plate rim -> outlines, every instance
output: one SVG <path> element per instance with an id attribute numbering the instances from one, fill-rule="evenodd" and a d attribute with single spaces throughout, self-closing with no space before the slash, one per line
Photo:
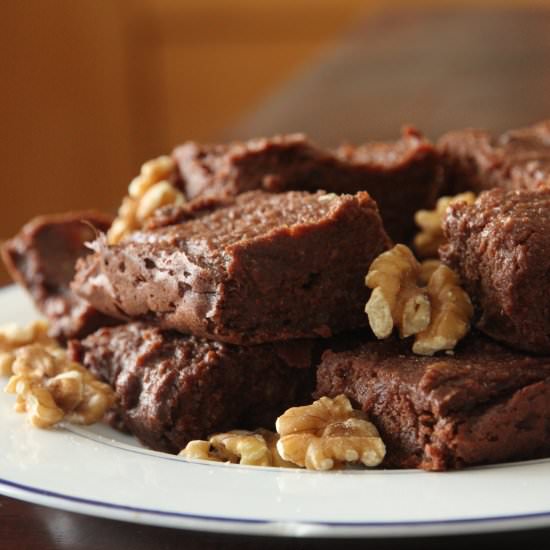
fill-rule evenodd
<path id="1" fill-rule="evenodd" d="M 255 518 L 227 515 L 222 516 L 169 510 L 162 510 L 89 498 L 55 491 L 50 488 L 40 487 L 38 482 L 31 485 L 4 478 L 0 473 L 0 494 L 28 502 L 77 513 L 114 520 L 164 527 L 246 535 L 264 535 L 282 537 L 374 538 L 379 537 L 408 537 L 465 534 L 533 528 L 550 526 L 550 508 L 535 512 L 479 516 L 468 518 L 428 519 L 404 521 L 342 521 L 276 520 L 263 517 Z M 136 447 L 89 431 L 82 427 L 70 427 L 64 431 L 112 448 L 112 452 L 124 450 L 150 456 L 166 454 Z M 20 298 L 24 291 L 15 285 L 0 288 L 0 300 L 11 294 L 14 300 Z M 550 462 L 549 458 L 506 464 L 500 464 L 476 468 L 508 468 L 514 465 L 519 466 L 531 463 Z M 414 470 L 398 471 L 387 472 L 413 475 L 420 472 Z M 318 476 L 318 472 L 301 472 Z M 439 473 L 434 473 L 430 475 L 446 475 Z M 219 464 L 225 468 L 230 466 Z M 170 455 L 172 460 L 178 460 Z"/>
<path id="2" fill-rule="evenodd" d="M 69 495 L 0 478 L 0 494 L 13 498 L 57 509 L 108 519 L 163 527 L 248 535 L 265 535 L 283 537 L 318 537 L 343 538 L 411 537 L 466 534 L 545 527 L 550 524 L 550 511 L 532 513 L 439 520 L 358 522 L 302 521 L 276 521 L 268 519 L 242 518 L 227 516 L 216 516 L 150 509 L 119 504 Z"/>

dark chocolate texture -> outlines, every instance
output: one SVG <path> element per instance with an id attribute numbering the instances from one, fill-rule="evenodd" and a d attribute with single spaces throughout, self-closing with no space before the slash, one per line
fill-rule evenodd
<path id="1" fill-rule="evenodd" d="M 221 145 L 200 145 L 194 142 L 185 143 L 174 150 L 173 155 L 178 165 L 181 178 L 180 184 L 188 199 L 204 196 L 230 196 L 257 189 L 273 192 L 296 190 L 312 191 L 323 190 L 328 192 L 353 194 L 359 191 L 368 191 L 378 204 L 388 234 L 395 242 L 407 242 L 415 234 L 414 213 L 419 209 L 432 207 L 440 185 L 440 162 L 434 147 L 413 128 L 405 128 L 401 139 L 391 143 L 370 143 L 360 146 L 343 146 L 334 151 L 324 150 L 312 144 L 301 134 L 279 136 Z"/>
<path id="2" fill-rule="evenodd" d="M 96 376 L 112 385 L 118 397 L 118 418 L 122 420 L 126 428 L 150 448 L 161 451 L 178 452 L 192 439 L 204 439 L 215 433 L 237 428 L 273 428 L 276 417 L 289 407 L 309 402 L 314 383 L 314 340 L 288 342 L 248 347 L 225 344 L 183 335 L 172 331 L 163 331 L 149 325 L 133 323 L 112 328 L 101 329 L 80 342 L 74 341 L 70 344 L 70 354 L 73 360 L 80 361 Z"/>
<path id="3" fill-rule="evenodd" d="M 515 348 L 536 353 L 550 354 L 550 188 L 536 191 L 505 191 L 499 188 L 483 193 L 472 206 L 461 203 L 449 206 L 444 223 L 444 230 L 447 243 L 440 250 L 441 259 L 458 273 L 477 310 L 477 327 L 488 335 Z"/>
<path id="4" fill-rule="evenodd" d="M 472 335 L 450 356 L 429 357 L 412 355 L 409 342 L 385 341 L 367 343 L 353 350 L 337 353 L 325 352 L 317 372 L 316 396 L 345 394 L 369 416 L 378 428 L 388 450 L 384 464 L 388 467 L 442 470 L 461 468 L 467 466 L 550 456 L 550 359 L 513 352 L 480 335 Z"/>
<path id="5" fill-rule="evenodd" d="M 104 315 L 73 293 L 69 287 L 75 272 L 75 263 L 77 259 L 91 253 L 84 243 L 95 239 L 99 231 L 106 231 L 112 222 L 110 217 L 94 211 L 87 211 L 53 215 L 40 216 L 28 222 L 14 238 L 5 242 L 1 251 L 3 260 L 12 278 L 29 292 L 38 308 L 50 321 L 52 336 L 63 341 L 70 338 L 80 338 L 105 325 L 114 324 L 115 320 Z"/>
<path id="6" fill-rule="evenodd" d="M 119 245 L 107 246 L 102 238 L 95 243 L 96 253 L 79 262 L 73 288 L 77 293 L 106 314 L 124 319 L 145 320 L 162 327 L 230 343 L 246 344 L 305 337 L 327 337 L 340 332 L 365 326 L 368 322 L 363 307 L 370 294 L 363 281 L 372 260 L 389 246 L 390 242 L 383 229 L 375 202 L 364 192 L 354 196 L 299 192 L 272 194 L 256 191 L 238 195 L 234 204 L 185 223 L 133 234 Z"/>

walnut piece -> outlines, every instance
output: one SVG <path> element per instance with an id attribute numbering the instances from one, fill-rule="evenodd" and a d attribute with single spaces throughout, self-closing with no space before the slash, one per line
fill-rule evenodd
<path id="1" fill-rule="evenodd" d="M 41 386 L 39 382 L 34 382 L 30 376 L 16 374 L 12 376 L 5 389 L 9 393 L 14 393 L 17 395 L 16 408 L 17 412 L 27 412 L 29 421 L 33 426 L 41 428 L 48 428 L 60 422 L 63 418 L 64 414 L 61 408 L 57 406 L 50 392 L 45 388 Z"/>
<path id="2" fill-rule="evenodd" d="M 251 465 L 267 466 L 271 465 L 271 454 L 264 439 L 261 435 L 241 430 L 234 430 L 227 433 L 216 434 L 209 438 L 210 445 L 218 452 L 221 457 L 230 462 Z"/>
<path id="3" fill-rule="evenodd" d="M 23 327 L 14 323 L 7 324 L 0 327 L 0 375 L 9 377 L 12 373 L 12 366 L 15 359 L 15 351 L 19 348 L 35 343 L 38 343 L 44 346 L 53 347 L 58 345 L 56 341 L 48 336 L 48 331 L 49 327 L 47 322 L 42 320 L 37 320 Z"/>
<path id="4" fill-rule="evenodd" d="M 419 283 L 423 286 L 427 285 L 432 275 L 436 270 L 439 266 L 443 265 L 441 261 L 436 259 L 429 259 L 421 262 L 420 266 L 419 279 Z"/>
<path id="5" fill-rule="evenodd" d="M 211 445 L 210 441 L 206 440 L 193 440 L 188 443 L 184 449 L 179 452 L 179 455 L 189 459 L 194 459 L 207 460 L 219 462 L 224 461 L 221 457 L 217 455 Z"/>
<path id="6" fill-rule="evenodd" d="M 469 330 L 473 309 L 469 296 L 460 286 L 457 274 L 445 265 L 441 265 L 434 271 L 429 280 L 427 288 L 432 310 L 430 325 L 422 332 L 417 334 L 412 348 L 414 353 L 422 355 L 432 355 L 438 351 L 454 349 L 456 343 L 466 335 Z"/>
<path id="7" fill-rule="evenodd" d="M 115 401 L 114 393 L 110 386 L 95 379 L 91 373 L 81 365 L 70 360 L 63 349 L 48 342 L 46 345 L 37 342 L 17 348 L 13 351 L 14 357 L 11 367 L 13 373 L 4 391 L 16 395 L 15 411 L 20 412 L 27 412 L 30 423 L 39 428 L 51 427 L 64 419 L 72 423 L 89 424 L 99 421 Z"/>
<path id="8" fill-rule="evenodd" d="M 317 470 L 327 470 L 349 463 L 361 463 L 369 467 L 378 466 L 385 456 L 385 447 L 374 425 L 368 422 L 364 413 L 353 409 L 347 397 L 341 395 L 333 399 L 324 397 L 308 406 L 291 408 L 278 418 L 276 426 L 278 434 L 264 429 L 259 429 L 254 431 L 238 430 L 213 435 L 207 440 L 191 440 L 179 455 L 187 458 L 253 465 L 285 467 L 304 467 Z"/>
<path id="9" fill-rule="evenodd" d="M 390 250 L 383 253 L 374 260 L 365 279 L 365 284 L 373 290 L 365 308 L 369 321 L 370 326 L 377 338 L 382 339 L 390 336 L 395 326 L 399 329 L 401 337 L 408 337 L 424 330 L 430 324 L 430 305 L 426 290 L 418 286 L 418 280 L 420 272 L 420 265 L 408 247 L 398 244 Z"/>
<path id="10" fill-rule="evenodd" d="M 430 259 L 419 264 L 410 250 L 405 246 L 400 244 L 378 256 L 371 265 L 365 281 L 373 291 L 365 308 L 371 328 L 379 339 L 390 337 L 394 326 L 398 327 L 402 339 L 415 334 L 415 341 L 412 349 L 414 353 L 422 355 L 432 355 L 439 351 L 452 350 L 458 341 L 466 335 L 469 330 L 473 309 L 469 296 L 460 286 L 458 277 L 453 271 L 438 260 Z"/>
<path id="11" fill-rule="evenodd" d="M 385 446 L 375 426 L 367 420 L 363 412 L 354 410 L 346 396 L 340 395 L 335 398 L 322 397 L 310 405 L 290 408 L 276 421 L 276 429 L 280 436 L 277 447 L 282 458 L 299 466 L 315 470 L 329 470 L 347 463 L 360 463 L 373 468 L 381 463 L 385 455 Z"/>
<path id="12" fill-rule="evenodd" d="M 453 196 L 445 196 L 438 199 L 434 210 L 419 210 L 415 215 L 415 222 L 420 228 L 420 232 L 414 237 L 414 246 L 419 257 L 426 258 L 438 257 L 438 248 L 445 242 L 442 226 L 443 220 L 448 206 L 454 203 L 461 202 L 465 202 L 471 205 L 475 200 L 476 196 L 471 191 Z"/>
<path id="13" fill-rule="evenodd" d="M 170 180 L 176 168 L 174 160 L 169 156 L 162 156 L 147 162 L 141 167 L 140 175 L 133 179 L 128 188 L 128 196 L 123 199 L 116 218 L 108 232 L 107 236 L 109 244 L 117 244 L 131 232 L 141 228 L 157 209 L 169 205 L 182 205 L 185 201 L 184 195 L 172 185 Z"/>
<path id="14" fill-rule="evenodd" d="M 207 440 L 192 440 L 178 455 L 191 459 L 197 459 L 263 466 L 293 467 L 293 465 L 283 460 L 277 451 L 276 444 L 279 435 L 264 429 L 259 429 L 254 431 L 238 430 L 213 435 Z"/>
<path id="15" fill-rule="evenodd" d="M 298 466 L 291 462 L 284 459 L 280 454 L 277 447 L 277 444 L 280 438 L 279 434 L 275 432 L 261 428 L 256 430 L 264 439 L 271 454 L 271 465 L 275 467 L 291 468 L 295 468 Z"/>
<path id="16" fill-rule="evenodd" d="M 76 370 L 69 370 L 56 375 L 46 380 L 45 386 L 61 409 L 67 411 L 71 411 L 77 408 L 84 398 L 84 378 L 80 372 Z"/>

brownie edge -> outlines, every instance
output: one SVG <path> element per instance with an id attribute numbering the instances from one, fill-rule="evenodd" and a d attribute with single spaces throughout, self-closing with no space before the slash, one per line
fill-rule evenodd
<path id="1" fill-rule="evenodd" d="M 443 135 L 438 141 L 437 146 L 445 176 L 445 187 L 442 193 L 453 195 L 469 190 L 477 193 L 497 187 L 507 190 L 530 190 L 550 185 L 550 120 L 544 120 L 534 125 L 509 131 L 496 137 L 487 131 L 476 129 L 455 130 Z"/>
<path id="2" fill-rule="evenodd" d="M 370 293 L 363 281 L 372 260 L 389 247 L 390 242 L 383 228 L 376 204 L 366 192 L 349 195 L 297 192 L 274 194 L 254 191 L 237 196 L 233 204 L 196 219 L 181 224 L 135 233 L 119 245 L 108 246 L 100 240 L 96 242 L 96 253 L 79 262 L 72 286 L 74 291 L 104 313 L 127 320 L 147 321 L 161 327 L 215 340 L 244 345 L 299 338 L 329 337 L 337 333 L 367 326 L 368 321 L 363 309 Z"/>
<path id="3" fill-rule="evenodd" d="M 477 310 L 476 326 L 487 335 L 514 348 L 534 353 L 550 354 L 550 230 L 550 189 L 512 191 L 506 192 L 500 188 L 483 193 L 472 206 L 462 203 L 449 206 L 444 223 L 444 231 L 447 242 L 439 251 L 441 259 L 458 273 Z"/>
<path id="4" fill-rule="evenodd" d="M 412 355 L 407 348 L 407 343 L 392 341 L 367 343 L 353 350 L 337 353 L 326 351 L 317 372 L 316 396 L 345 394 L 368 415 L 377 426 L 387 447 L 385 466 L 399 468 L 419 468 L 436 471 L 462 468 L 468 466 L 550 456 L 550 358 L 525 355 L 508 350 L 480 335 L 471 335 L 452 356 L 426 357 Z"/>
<path id="5" fill-rule="evenodd" d="M 327 150 L 314 145 L 302 134 L 281 135 L 222 145 L 204 145 L 188 142 L 175 148 L 172 155 L 177 164 L 181 180 L 179 184 L 188 199 L 212 196 L 234 196 L 250 190 L 264 190 L 269 192 L 302 191 L 315 192 L 319 190 L 340 194 L 367 191 L 377 203 L 387 232 L 395 242 L 408 242 L 416 232 L 413 216 L 417 210 L 432 207 L 440 187 L 440 158 L 433 145 L 412 127 L 403 127 L 401 138 L 393 142 L 372 142 L 357 146 L 344 145 L 334 150 Z"/>
<path id="6" fill-rule="evenodd" d="M 29 292 L 36 306 L 49 320 L 51 327 L 50 331 L 52 336 L 62 341 L 72 338 L 81 338 L 103 326 L 116 324 L 118 321 L 100 312 L 70 290 L 70 283 L 74 275 L 76 260 L 91 253 L 84 243 L 96 239 L 97 233 L 108 229 L 112 220 L 110 216 L 94 211 L 73 212 L 39 216 L 26 223 L 17 235 L 4 243 L 0 250 L 2 258 L 12 278 Z"/>
<path id="7" fill-rule="evenodd" d="M 238 428 L 273 428 L 276 417 L 290 407 L 308 402 L 314 386 L 314 371 L 312 367 L 317 353 L 314 340 L 302 340 L 250 347 L 229 345 L 162 330 L 147 324 L 133 323 L 116 327 L 101 329 L 83 340 L 70 342 L 69 352 L 73 360 L 79 361 L 96 376 L 110 384 L 115 390 L 119 405 L 115 417 L 142 442 L 152 449 L 174 453 L 179 452 L 191 439 L 203 439 L 213 433 Z"/>

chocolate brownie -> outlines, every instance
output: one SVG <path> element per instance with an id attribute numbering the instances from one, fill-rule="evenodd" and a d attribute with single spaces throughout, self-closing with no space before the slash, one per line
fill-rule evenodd
<path id="1" fill-rule="evenodd" d="M 81 296 L 106 314 L 125 319 L 146 320 L 162 327 L 230 343 L 249 344 L 303 337 L 328 337 L 335 333 L 367 325 L 364 307 L 370 292 L 364 285 L 364 277 L 373 259 L 389 247 L 390 242 L 384 231 L 375 203 L 366 192 L 350 195 L 297 192 L 274 194 L 255 191 L 237 196 L 234 204 L 183 224 L 135 233 L 119 245 L 107 246 L 102 238 L 95 242 L 96 253 L 80 261 L 72 287 Z"/>
<path id="2" fill-rule="evenodd" d="M 190 439 L 203 439 L 213 433 L 238 428 L 273 428 L 276 417 L 289 407 L 309 402 L 314 385 L 314 340 L 303 340 L 250 347 L 235 346 L 184 335 L 171 331 L 163 331 L 149 325 L 134 323 L 111 328 L 103 328 L 83 340 L 70 342 L 69 352 L 73 360 L 81 362 L 95 375 L 112 385 L 118 397 L 119 413 L 127 429 L 153 450 L 179 452 Z"/>
<path id="3" fill-rule="evenodd" d="M 507 191 L 496 189 L 483 193 L 473 205 L 458 203 L 449 207 L 444 222 L 444 231 L 447 244 L 440 248 L 440 258 L 458 273 L 478 312 L 477 327 L 490 336 L 515 348 L 537 353 L 550 353 L 550 188 L 537 191 Z"/>
<path id="4" fill-rule="evenodd" d="M 393 340 L 367 343 L 354 350 L 337 353 L 330 351 L 324 353 L 317 374 L 316 396 L 345 394 L 369 415 L 378 428 L 387 448 L 384 466 L 436 470 L 454 469 L 473 465 L 550 456 L 550 358 L 525 355 L 507 349 L 480 335 L 472 335 L 450 356 L 432 357 L 412 355 L 409 342 Z"/>
<path id="5" fill-rule="evenodd" d="M 550 120 L 526 128 L 510 131 L 496 137 L 483 130 L 471 129 L 450 132 L 441 137 L 437 145 L 445 168 L 445 193 L 453 195 L 469 189 L 477 193 L 496 187 L 509 190 L 522 189 L 533 189 L 543 185 L 550 185 Z"/>
<path id="6" fill-rule="evenodd" d="M 112 221 L 110 217 L 93 211 L 60 214 L 40 216 L 28 222 L 14 238 L 5 242 L 1 251 L 2 258 L 11 276 L 30 293 L 37 307 L 50 320 L 52 336 L 62 340 L 82 337 L 105 325 L 114 324 L 114 320 L 97 311 L 85 301 L 71 292 L 69 285 L 74 275 L 76 259 L 92 252 L 84 244 L 96 238 L 98 231 L 107 231 Z"/>
<path id="7" fill-rule="evenodd" d="M 438 156 L 433 146 L 414 129 L 406 128 L 398 141 L 391 143 L 370 143 L 358 147 L 344 146 L 334 151 L 325 150 L 312 144 L 300 133 L 225 145 L 200 145 L 191 141 L 178 147 L 173 152 L 181 177 L 180 184 L 188 199 L 203 196 L 236 195 L 246 191 L 261 189 L 271 192 L 294 190 L 318 191 L 353 194 L 365 190 L 377 201 L 388 234 L 397 242 L 406 242 L 416 233 L 413 218 L 415 211 L 433 206 L 440 183 L 440 166 Z"/>
<path id="8" fill-rule="evenodd" d="M 200 218 L 220 208 L 234 204 L 236 196 L 220 196 L 206 196 L 193 199 L 181 205 L 169 205 L 161 207 L 153 212 L 152 217 L 145 221 L 144 228 L 148 230 L 180 224 L 191 220 Z"/>

